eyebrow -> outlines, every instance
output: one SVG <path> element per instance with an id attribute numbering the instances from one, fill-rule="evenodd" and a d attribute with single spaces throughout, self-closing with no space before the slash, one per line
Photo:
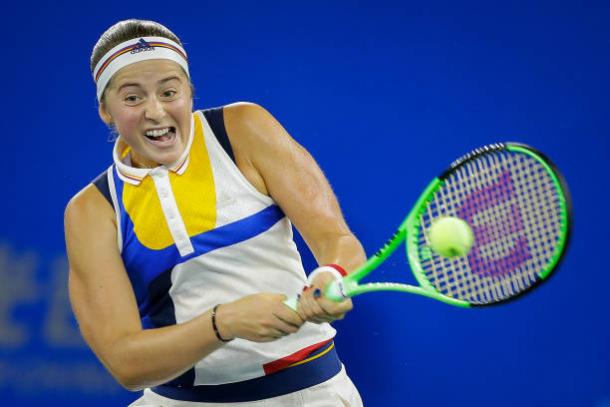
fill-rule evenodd
<path id="1" fill-rule="evenodd" d="M 157 86 L 173 80 L 177 80 L 181 82 L 181 81 L 180 77 L 176 75 L 172 75 L 157 82 Z M 125 87 L 133 86 L 137 87 L 141 87 L 143 86 L 139 83 L 135 82 L 129 82 L 122 84 L 117 90 L 117 92 L 119 92 Z"/>

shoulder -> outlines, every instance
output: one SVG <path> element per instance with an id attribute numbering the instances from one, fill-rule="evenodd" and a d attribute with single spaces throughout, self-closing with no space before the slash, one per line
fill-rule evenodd
<path id="1" fill-rule="evenodd" d="M 114 210 L 109 202 L 94 184 L 90 183 L 72 197 L 66 206 L 64 214 L 64 223 L 66 234 L 70 233 L 89 226 L 94 227 L 109 221 L 113 226 L 115 223 Z"/>
<path id="2" fill-rule="evenodd" d="M 248 155 L 273 151 L 277 152 L 278 148 L 286 147 L 291 138 L 275 117 L 266 109 L 258 104 L 250 102 L 238 102 L 224 106 L 224 117 L 226 129 L 232 144 L 235 144 L 245 150 Z"/>
<path id="3" fill-rule="evenodd" d="M 204 115 L 217 137 L 227 137 L 233 149 L 243 149 L 244 145 L 252 144 L 257 145 L 261 141 L 259 138 L 267 133 L 270 125 L 277 124 L 277 122 L 271 114 L 259 104 L 241 101 L 218 107 L 202 109 L 199 112 Z"/>
<path id="4" fill-rule="evenodd" d="M 272 117 L 272 115 L 262 106 L 256 103 L 244 101 L 240 101 L 229 104 L 216 107 L 206 108 L 198 110 L 207 118 L 212 117 L 222 119 L 225 123 L 229 122 L 233 124 L 239 123 L 243 124 L 247 123 L 251 124 L 255 124 L 259 122 Z"/>
<path id="5" fill-rule="evenodd" d="M 238 102 L 232 103 L 224 106 L 225 118 L 226 119 L 228 114 L 232 118 L 237 118 L 243 120 L 254 120 L 254 121 L 263 119 L 267 115 L 271 114 L 263 107 L 257 103 L 244 101 L 240 101 Z"/>
<path id="6" fill-rule="evenodd" d="M 224 106 L 224 118 L 227 131 L 230 131 L 229 127 L 238 134 L 244 137 L 255 137 L 266 133 L 275 126 L 280 125 L 274 117 L 267 109 L 258 104 L 250 102 L 238 102 Z"/>

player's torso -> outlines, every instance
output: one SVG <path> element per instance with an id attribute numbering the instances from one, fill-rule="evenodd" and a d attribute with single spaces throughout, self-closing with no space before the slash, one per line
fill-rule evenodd
<path id="1" fill-rule="evenodd" d="M 216 137 L 210 124 L 219 116 L 208 111 L 194 113 L 189 156 L 172 171 L 160 166 L 137 182 L 115 165 L 110 168 L 108 179 L 117 217 L 120 250 L 136 296 L 143 326 L 151 328 L 185 322 L 197 316 L 219 303 L 225 303 L 247 295 L 262 292 L 293 294 L 303 287 L 306 281 L 299 254 L 293 241 L 291 223 L 271 198 L 258 192 L 237 168 L 221 138 Z M 176 384 L 216 384 L 250 379 L 264 375 L 270 363 L 317 343 L 325 342 L 335 334 L 331 326 L 307 324 L 298 333 L 271 343 L 256 343 L 237 339 L 197 363 L 193 369 L 176 380 Z"/>

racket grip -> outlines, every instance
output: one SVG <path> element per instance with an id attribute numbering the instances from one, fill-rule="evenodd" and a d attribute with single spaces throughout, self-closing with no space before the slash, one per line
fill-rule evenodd
<path id="1" fill-rule="evenodd" d="M 297 311 L 298 303 L 298 297 L 294 296 L 292 297 L 287 299 L 283 301 L 283 303 L 294 311 L 296 312 Z"/>
<path id="2" fill-rule="evenodd" d="M 336 302 L 340 302 L 348 298 L 345 292 L 344 280 L 342 279 L 340 280 L 336 280 L 330 283 L 325 290 L 324 295 L 326 298 Z"/>

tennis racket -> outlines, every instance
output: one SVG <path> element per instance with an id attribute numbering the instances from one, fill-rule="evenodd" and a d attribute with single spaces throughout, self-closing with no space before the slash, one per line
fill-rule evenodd
<path id="1" fill-rule="evenodd" d="M 456 306 L 467 307 L 498 304 L 522 295 L 547 280 L 560 261 L 567 246 L 570 229 L 571 207 L 568 188 L 556 166 L 540 152 L 526 145 L 514 143 L 498 143 L 479 148 L 459 158 L 428 185 L 409 214 L 386 244 L 371 257 L 361 267 L 342 279 L 331 283 L 323 293 L 327 298 L 338 301 L 364 293 L 380 291 L 397 291 L 421 295 Z M 447 216 L 456 217 L 465 221 L 473 231 L 474 243 L 466 255 L 459 257 L 443 257 L 431 249 L 429 228 L 436 219 Z M 387 282 L 360 284 L 361 280 L 377 268 L 404 242 L 411 269 L 419 286 Z M 297 299 L 289 299 L 286 303 L 296 310 Z"/>

